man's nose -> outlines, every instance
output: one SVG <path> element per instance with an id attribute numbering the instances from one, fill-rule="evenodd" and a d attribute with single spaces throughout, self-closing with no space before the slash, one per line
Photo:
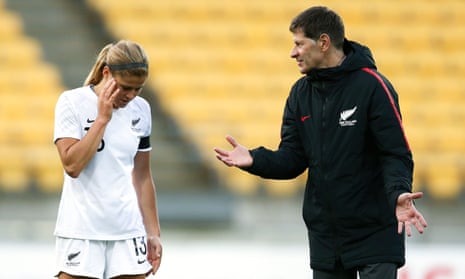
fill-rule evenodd
<path id="1" fill-rule="evenodd" d="M 295 47 L 294 46 L 291 50 L 290 55 L 291 58 L 293 58 L 297 57 L 298 53 Z"/>

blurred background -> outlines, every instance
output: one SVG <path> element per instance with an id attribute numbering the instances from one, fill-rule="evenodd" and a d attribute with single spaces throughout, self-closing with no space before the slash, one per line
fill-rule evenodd
<path id="1" fill-rule="evenodd" d="M 253 1 L 183 0 L 160 1 L 156 0 L 0 0 L 0 210 L 0 278 L 52 278 L 54 274 L 54 243 L 53 230 L 61 189 L 63 173 L 55 147 L 52 143 L 54 106 L 60 93 L 67 89 L 81 86 L 102 46 L 120 39 L 129 39 L 142 44 L 150 58 L 150 79 L 142 94 L 151 104 L 153 114 L 152 163 L 158 198 L 165 253 L 162 266 L 155 278 L 310 278 L 306 232 L 300 216 L 305 175 L 291 181 L 264 180 L 225 166 L 214 157 L 213 147 L 230 148 L 224 138 L 229 133 L 247 147 L 266 146 L 274 149 L 279 142 L 281 116 L 290 87 L 300 76 L 294 61 L 288 57 L 293 43 L 288 27 L 293 17 L 312 5 L 327 5 L 341 15 L 345 22 L 347 37 L 370 47 L 381 72 L 389 78 L 398 92 L 406 131 L 412 147 L 415 161 L 414 190 L 425 192 L 425 197 L 416 203 L 431 225 L 424 234 L 408 238 L 407 265 L 401 270 L 400 278 L 465 278 L 465 206 L 463 202 L 465 177 L 465 0 L 365 1 L 361 0 L 303 1 L 260 0 Z"/>

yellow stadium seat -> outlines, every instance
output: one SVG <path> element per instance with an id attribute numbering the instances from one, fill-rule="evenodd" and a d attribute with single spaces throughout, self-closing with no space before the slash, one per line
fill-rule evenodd
<path id="1" fill-rule="evenodd" d="M 47 145 L 43 144 L 40 148 L 35 148 L 31 150 L 28 159 L 28 163 L 30 164 L 32 173 L 36 181 L 38 188 L 43 192 L 47 193 L 60 192 L 63 182 L 63 176 L 64 172 L 56 149 L 51 142 Z"/>
<path id="2" fill-rule="evenodd" d="M 415 167 L 413 175 L 412 187 L 412 191 L 415 192 L 422 191 L 424 190 L 425 180 L 424 174 L 424 170 L 415 160 Z"/>
<path id="3" fill-rule="evenodd" d="M 4 43 L 12 39 L 15 39 L 19 37 L 22 33 L 22 29 L 23 27 L 22 22 L 18 15 L 10 11 L 7 11 L 0 7 L 0 26 L 2 26 L 2 28 L 0 28 L 0 37 Z"/>
<path id="4" fill-rule="evenodd" d="M 445 127 L 441 127 L 434 132 L 439 134 L 438 139 L 439 150 L 446 152 L 454 152 L 460 154 L 465 154 L 465 129 L 461 126 L 454 126 L 450 125 Z"/>
<path id="5" fill-rule="evenodd" d="M 40 47 L 36 41 L 27 38 L 21 37 L 16 38 L 11 38 L 5 43 L 0 44 L 0 61 L 3 66 L 6 70 L 11 71 L 18 68 L 22 69 L 36 65 L 37 65 L 41 58 L 41 52 Z"/>
<path id="6" fill-rule="evenodd" d="M 260 182 L 260 178 L 249 174 L 235 168 L 225 168 L 223 165 L 221 170 L 220 168 L 219 174 L 223 177 L 220 179 L 230 186 L 230 190 L 236 193 L 243 195 L 250 195 L 254 194 L 258 191 Z M 218 164 L 222 164 L 222 163 L 218 161 Z"/>
<path id="7" fill-rule="evenodd" d="M 2 116 L 2 121 L 9 122 L 17 122 L 18 118 L 21 119 L 26 115 L 27 111 L 23 103 L 24 100 L 22 98 L 15 96 L 8 96 L 9 98 L 5 97 L 0 103 L 0 116 Z"/>
<path id="8" fill-rule="evenodd" d="M 462 190 L 463 178 L 463 169 L 457 161 L 446 158 L 441 160 L 439 156 L 434 162 L 430 162 L 428 166 L 427 177 L 427 181 L 428 191 L 434 198 L 442 200 L 443 199 L 453 199 L 458 197 Z"/>
<path id="9" fill-rule="evenodd" d="M 28 186 L 30 181 L 30 177 L 24 159 L 24 154 L 22 151 L 22 147 L 15 145 L 9 144 L 11 145 L 0 145 L 0 153 L 2 157 L 0 161 L 0 186 L 3 191 L 16 193 L 25 191 Z"/>

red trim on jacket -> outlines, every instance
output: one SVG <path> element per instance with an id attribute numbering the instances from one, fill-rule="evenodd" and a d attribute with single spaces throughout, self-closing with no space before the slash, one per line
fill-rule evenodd
<path id="1" fill-rule="evenodd" d="M 393 98 L 389 89 L 382 78 L 376 72 L 371 69 L 367 68 L 362 68 L 362 70 L 368 73 L 376 78 L 381 84 L 385 92 L 389 99 L 391 106 L 394 111 L 396 117 L 401 128 L 404 139 L 407 147 L 409 151 L 411 151 L 410 146 L 408 141 L 402 124 L 402 120 L 399 111 L 398 111 Z"/>

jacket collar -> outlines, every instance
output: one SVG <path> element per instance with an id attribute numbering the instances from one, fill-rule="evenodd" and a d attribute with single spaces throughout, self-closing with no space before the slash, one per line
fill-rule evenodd
<path id="1" fill-rule="evenodd" d="M 313 69 L 306 74 L 308 82 L 312 82 L 313 85 L 317 85 L 318 81 L 323 82 L 337 81 L 345 77 L 347 73 L 366 67 L 376 69 L 376 65 L 372 54 L 369 48 L 358 43 L 345 39 L 343 49 L 346 56 L 343 62 L 339 65 L 335 67 L 319 69 Z"/>

